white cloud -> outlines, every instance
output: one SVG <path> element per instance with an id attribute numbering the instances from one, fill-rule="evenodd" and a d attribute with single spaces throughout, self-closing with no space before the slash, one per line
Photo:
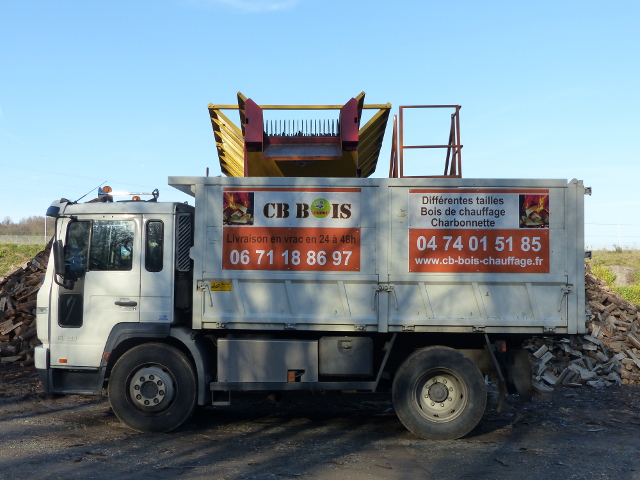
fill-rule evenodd
<path id="1" fill-rule="evenodd" d="M 209 2 L 225 4 L 242 11 L 249 12 L 255 12 L 276 11 L 291 8 L 300 3 L 300 0 L 209 0 Z"/>

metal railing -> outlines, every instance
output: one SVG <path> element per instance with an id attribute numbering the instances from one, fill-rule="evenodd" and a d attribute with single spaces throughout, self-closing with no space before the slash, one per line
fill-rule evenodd
<path id="1" fill-rule="evenodd" d="M 462 178 L 462 167 L 461 150 L 463 146 L 460 140 L 460 120 L 459 113 L 461 106 L 457 105 L 410 105 L 408 106 L 399 106 L 399 120 L 394 117 L 393 135 L 389 178 L 445 178 L 449 177 L 458 178 Z M 455 110 L 451 115 L 451 122 L 448 143 L 445 145 L 405 145 L 404 140 L 404 109 L 431 109 L 434 108 L 451 108 Z M 443 175 L 428 175 L 410 176 L 404 174 L 404 151 L 407 149 L 438 149 L 447 149 L 446 153 L 445 166 Z"/>

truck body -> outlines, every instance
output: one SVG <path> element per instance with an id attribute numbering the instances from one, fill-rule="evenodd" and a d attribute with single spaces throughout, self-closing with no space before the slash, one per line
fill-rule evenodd
<path id="1" fill-rule="evenodd" d="M 524 337 L 585 332 L 583 214 L 584 188 L 581 181 L 447 178 L 169 177 L 169 184 L 195 198 L 195 205 L 149 201 L 78 203 L 55 201 L 47 213 L 56 218 L 56 241 L 38 301 L 36 365 L 47 392 L 101 394 L 106 385 L 115 414 L 126 424 L 140 431 L 167 431 L 182 425 L 197 404 L 229 404 L 235 391 L 391 391 L 398 416 L 411 431 L 425 438 L 458 438 L 474 428 L 485 410 L 486 392 L 484 375 L 494 375 L 503 387 L 528 395 L 531 377 L 527 354 L 519 349 Z"/>

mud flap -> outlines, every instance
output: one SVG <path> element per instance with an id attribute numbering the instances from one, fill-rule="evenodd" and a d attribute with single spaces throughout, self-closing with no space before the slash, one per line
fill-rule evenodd
<path id="1" fill-rule="evenodd" d="M 532 373 L 529 352 L 520 349 L 516 350 L 512 350 L 508 352 L 507 360 L 508 380 L 515 388 L 517 392 L 524 401 L 531 401 L 532 397 Z"/>

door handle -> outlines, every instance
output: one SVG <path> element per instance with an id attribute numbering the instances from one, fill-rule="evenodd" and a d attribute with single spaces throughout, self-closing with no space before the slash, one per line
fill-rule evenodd
<path id="1" fill-rule="evenodd" d="M 137 302 L 135 301 L 117 301 L 116 300 L 115 305 L 119 306 L 128 307 L 133 307 L 137 306 Z"/>

